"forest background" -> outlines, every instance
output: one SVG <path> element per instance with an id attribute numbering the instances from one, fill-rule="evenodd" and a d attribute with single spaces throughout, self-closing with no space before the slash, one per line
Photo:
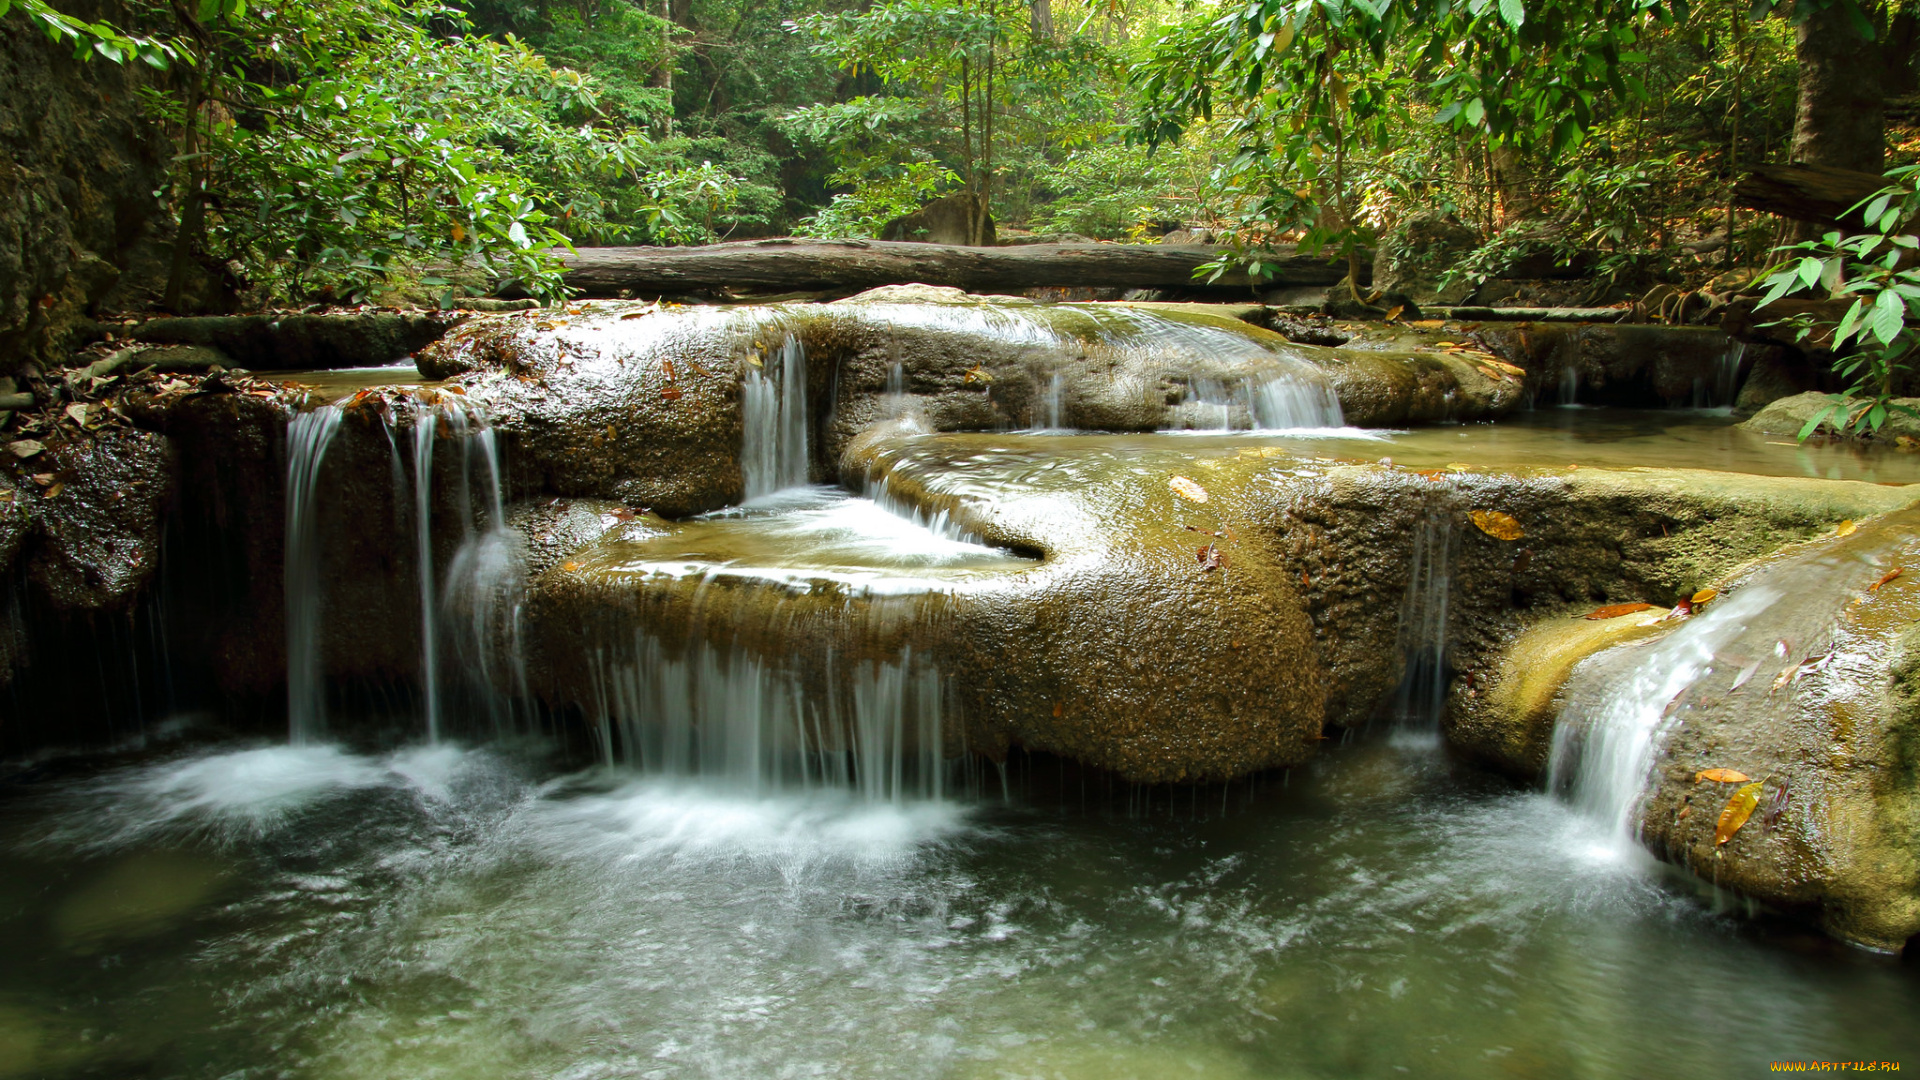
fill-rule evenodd
<path id="1" fill-rule="evenodd" d="M 839 5 L 780 0 L 431 0 L 167 1 L 94 21 L 48 0 L 0 0 L 0 17 L 26 18 L 95 62 L 146 67 L 141 106 L 177 146 L 166 208 L 179 236 L 168 300 L 176 302 L 192 265 L 217 268 L 255 303 L 361 299 L 405 281 L 452 294 L 465 286 L 446 266 L 474 267 L 548 295 L 560 289 L 557 256 L 573 244 L 691 244 L 774 235 L 877 237 L 887 222 L 941 197 L 965 207 L 976 240 L 1050 236 L 1149 242 L 1176 228 L 1227 245 L 1231 258 L 1255 265 L 1272 244 L 1299 242 L 1357 257 L 1385 231 L 1419 218 L 1470 231 L 1477 249 L 1456 268 L 1463 275 L 1528 256 L 1590 261 L 1589 273 L 1630 287 L 1656 281 L 1698 283 L 1734 267 L 1764 265 L 1791 235 L 1785 219 L 1737 210 L 1728 193 L 1743 169 L 1792 158 L 1879 171 L 1920 157 L 1911 121 L 1920 21 L 1904 7 L 1810 0 L 1784 7 L 1723 0 L 1242 0 L 897 0 Z M 1872 133 L 1806 129 L 1809 93 L 1840 113 L 1867 74 L 1873 83 Z"/>

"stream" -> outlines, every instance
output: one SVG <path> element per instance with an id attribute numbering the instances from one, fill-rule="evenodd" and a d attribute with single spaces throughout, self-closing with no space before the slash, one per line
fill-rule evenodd
<path id="1" fill-rule="evenodd" d="M 1920 1060 L 1920 968 L 1836 943 L 1658 864 L 1623 833 L 1616 810 L 1529 789 L 1451 757 L 1414 723 L 1346 732 L 1305 766 L 1219 785 L 1130 786 L 1050 757 L 1015 754 L 1007 767 L 921 765 L 917 781 L 850 784 L 806 769 L 699 767 L 703 752 L 641 747 L 597 765 L 527 732 L 487 742 L 341 743 L 310 721 L 296 693 L 293 744 L 238 741 L 184 716 L 115 751 L 12 761 L 0 779 L 0 1077 L 711 1077 L 1092 1078 L 1753 1076 L 1774 1060 Z M 1388 433 L 978 436 L 997 485 L 1073 485 L 1077 470 L 1270 445 L 1303 457 L 1522 468 L 1686 466 L 1891 483 L 1920 482 L 1920 455 L 1799 444 L 1739 432 L 1723 413 L 1541 410 L 1504 425 Z M 946 526 L 887 514 L 883 502 L 799 486 L 789 449 L 763 451 L 780 493 L 611 552 L 626 573 L 699 575 L 705 565 L 790 587 L 820 577 L 878 592 L 935 590 L 1025 565 Z M 938 719 L 938 682 L 920 700 L 905 662 L 891 685 L 880 668 L 858 724 L 891 709 L 893 762 L 914 753 L 901 725 Z M 738 661 L 722 694 L 682 670 L 691 712 L 745 709 Z M 433 698 L 425 718 L 387 731 L 443 732 Z M 1440 563 L 1415 575 L 1445 601 Z M 666 686 L 663 661 L 629 693 Z"/>

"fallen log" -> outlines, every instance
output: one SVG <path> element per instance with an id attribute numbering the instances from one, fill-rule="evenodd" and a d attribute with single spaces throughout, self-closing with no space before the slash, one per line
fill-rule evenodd
<path id="1" fill-rule="evenodd" d="M 1740 179 L 1733 188 L 1733 199 L 1741 206 L 1780 215 L 1794 220 L 1861 227 L 1864 223 L 1859 214 L 1847 215 L 1850 209 L 1889 185 L 1889 181 L 1879 174 L 1810 164 L 1761 165 Z"/>
<path id="2" fill-rule="evenodd" d="M 825 241 L 775 239 L 683 248 L 639 247 L 584 248 L 566 258 L 565 284 L 587 298 L 610 298 L 717 292 L 738 296 L 775 293 L 818 292 L 847 294 L 883 285 L 918 283 L 962 288 L 974 292 L 1017 292 L 1024 289 L 1059 286 L 1167 288 L 1245 293 L 1250 283 L 1244 273 L 1230 273 L 1211 283 L 1195 280 L 1193 271 L 1225 251 L 1215 245 L 1063 243 L 991 248 L 865 240 Z M 1275 274 L 1261 288 L 1332 285 L 1346 277 L 1345 262 L 1284 249 L 1274 253 Z M 1371 258 L 1361 259 L 1364 285 Z"/>
<path id="3" fill-rule="evenodd" d="M 1567 322 L 1571 323 L 1594 322 L 1612 323 L 1621 321 L 1628 313 L 1628 309 L 1609 307 L 1513 307 L 1458 306 L 1450 308 L 1430 308 L 1426 314 L 1457 321 L 1485 322 L 1490 321 L 1553 322 Z"/>

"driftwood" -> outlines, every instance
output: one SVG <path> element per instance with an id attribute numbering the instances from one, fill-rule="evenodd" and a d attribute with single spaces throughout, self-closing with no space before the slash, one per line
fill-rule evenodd
<path id="1" fill-rule="evenodd" d="M 1146 244 L 1038 244 L 1013 247 L 968 247 L 908 242 L 775 239 L 684 248 L 632 247 L 583 248 L 567 259 L 566 284 L 588 298 L 719 292 L 741 295 L 816 291 L 843 295 L 878 286 L 915 283 L 957 287 L 976 292 L 1012 292 L 1045 286 L 1209 289 L 1193 277 L 1195 268 L 1218 257 L 1224 249 L 1210 245 Z M 1275 275 L 1261 288 L 1331 285 L 1345 278 L 1345 262 L 1281 251 Z M 1245 295 L 1250 284 L 1244 274 L 1226 274 L 1210 288 Z"/>
<path id="2" fill-rule="evenodd" d="M 1859 214 L 1848 215 L 1849 209 L 1889 185 L 1886 177 L 1873 173 L 1807 164 L 1784 164 L 1758 167 L 1739 180 L 1733 190 L 1734 199 L 1739 205 L 1776 214 L 1796 220 L 1828 224 L 1844 223 L 1858 228 L 1863 222 Z"/>

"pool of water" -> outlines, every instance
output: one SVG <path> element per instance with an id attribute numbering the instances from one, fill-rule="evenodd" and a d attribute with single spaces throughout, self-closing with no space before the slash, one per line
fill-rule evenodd
<path id="1" fill-rule="evenodd" d="M 1333 747 L 1311 766 L 1223 788 L 1119 789 L 1036 764 L 1010 787 L 947 802 L 862 802 L 841 791 L 748 796 L 709 784 L 557 767 L 535 747 L 357 753 L 331 747 L 207 747 L 138 760 L 13 770 L 0 809 L 0 1076 L 358 1077 L 982 1077 L 1751 1076 L 1780 1059 L 1920 1060 L 1920 969 L 1724 913 L 1567 805 L 1450 762 L 1428 742 L 1404 735 Z"/>

